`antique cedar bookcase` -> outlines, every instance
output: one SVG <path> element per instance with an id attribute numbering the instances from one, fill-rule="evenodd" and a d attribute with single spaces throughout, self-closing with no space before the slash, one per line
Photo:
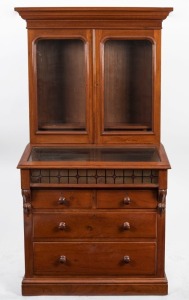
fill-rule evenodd
<path id="1" fill-rule="evenodd" d="M 165 225 L 165 215 L 167 184 L 167 171 L 170 167 L 165 151 L 160 141 L 160 107 L 161 37 L 162 22 L 173 8 L 14 8 L 27 21 L 28 37 L 29 74 L 30 129 L 30 143 L 26 148 L 18 166 L 21 170 L 21 184 L 24 206 L 25 260 L 25 276 L 22 283 L 22 295 L 84 295 L 155 294 L 167 294 L 168 287 L 164 269 Z"/>

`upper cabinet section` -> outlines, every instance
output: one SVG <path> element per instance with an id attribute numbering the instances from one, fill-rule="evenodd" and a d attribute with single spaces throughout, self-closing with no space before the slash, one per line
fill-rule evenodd
<path id="1" fill-rule="evenodd" d="M 31 143 L 92 144 L 137 144 L 141 143 L 160 144 L 160 67 L 161 33 L 162 22 L 173 8 L 15 8 L 27 22 L 28 33 L 30 106 L 30 131 Z"/>

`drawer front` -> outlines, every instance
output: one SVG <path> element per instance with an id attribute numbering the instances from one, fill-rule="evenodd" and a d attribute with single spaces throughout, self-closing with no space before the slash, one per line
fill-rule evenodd
<path id="1" fill-rule="evenodd" d="M 33 234 L 35 238 L 108 238 L 128 238 L 132 237 L 143 238 L 155 238 L 156 236 L 157 227 L 156 212 L 127 212 L 121 213 L 123 212 L 100 212 L 94 213 L 90 212 L 70 213 L 35 213 L 33 219 L 34 217 L 33 226 Z"/>
<path id="2" fill-rule="evenodd" d="M 45 189 L 41 190 L 33 189 L 32 192 L 32 204 L 33 208 L 58 208 L 62 209 L 79 208 L 92 208 L 93 192 L 92 190 L 78 190 L 64 189 L 66 190 L 58 189 Z"/>
<path id="3" fill-rule="evenodd" d="M 76 275 L 117 275 L 121 276 L 134 275 L 154 275 L 156 271 L 156 243 L 152 242 L 140 243 L 114 243 L 110 242 L 106 243 L 94 242 L 90 243 L 86 242 L 78 243 L 70 242 L 72 243 L 45 243 L 34 243 L 33 247 L 34 249 L 34 275 L 44 275 L 51 274 L 59 276 Z"/>
<path id="4" fill-rule="evenodd" d="M 97 190 L 97 207 L 100 208 L 156 208 L 157 206 L 157 190 L 154 189 L 144 190 L 143 189 L 139 190 L 126 189 L 124 190 Z"/>

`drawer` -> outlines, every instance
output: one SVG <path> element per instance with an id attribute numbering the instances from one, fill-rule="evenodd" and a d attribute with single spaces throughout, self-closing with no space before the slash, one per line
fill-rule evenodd
<path id="1" fill-rule="evenodd" d="M 59 276 L 78 275 L 100 275 L 104 276 L 113 275 L 125 276 L 130 275 L 154 275 L 156 271 L 156 243 L 154 242 L 139 243 L 135 242 L 129 243 L 117 243 L 109 242 L 105 243 L 97 242 L 87 243 L 89 242 L 76 243 L 72 242 L 68 243 L 59 243 L 39 242 L 33 244 L 34 252 L 34 275 L 55 275 Z"/>
<path id="2" fill-rule="evenodd" d="M 77 213 L 73 212 L 69 213 L 35 213 L 33 217 L 33 236 L 36 238 L 107 238 L 128 238 L 132 237 L 141 238 L 155 238 L 157 229 L 157 217 L 155 212 L 130 212 L 99 212 L 95 213 L 89 212 L 83 212 Z"/>
<path id="3" fill-rule="evenodd" d="M 32 192 L 32 204 L 33 208 L 58 208 L 62 209 L 71 208 L 92 208 L 93 192 L 92 190 L 87 190 L 57 189 L 43 189 L 37 190 L 39 189 L 33 189 Z"/>
<path id="4" fill-rule="evenodd" d="M 97 207 L 100 208 L 156 208 L 157 206 L 157 190 L 155 189 L 143 189 L 137 190 L 129 189 L 125 189 L 123 190 L 97 190 Z"/>

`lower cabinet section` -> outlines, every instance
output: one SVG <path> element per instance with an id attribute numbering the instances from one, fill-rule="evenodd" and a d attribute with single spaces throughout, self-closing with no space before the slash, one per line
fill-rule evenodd
<path id="1" fill-rule="evenodd" d="M 117 275 L 121 276 L 134 275 L 156 275 L 156 242 L 117 242 L 119 243 L 111 242 L 69 242 L 65 243 L 49 242 L 33 242 L 34 258 L 34 275 L 42 275 L 65 276 L 72 275 L 76 276 L 81 275 L 87 275 L 112 276 Z"/>
<path id="2" fill-rule="evenodd" d="M 156 187 L 132 187 L 126 188 L 98 188 L 90 187 L 83 188 L 33 187 L 23 192 L 25 209 L 24 219 L 25 223 L 26 261 L 26 272 L 22 284 L 22 295 L 166 295 L 168 291 L 168 286 L 164 271 L 164 245 L 165 211 L 164 207 L 166 191 L 161 191 Z"/>

